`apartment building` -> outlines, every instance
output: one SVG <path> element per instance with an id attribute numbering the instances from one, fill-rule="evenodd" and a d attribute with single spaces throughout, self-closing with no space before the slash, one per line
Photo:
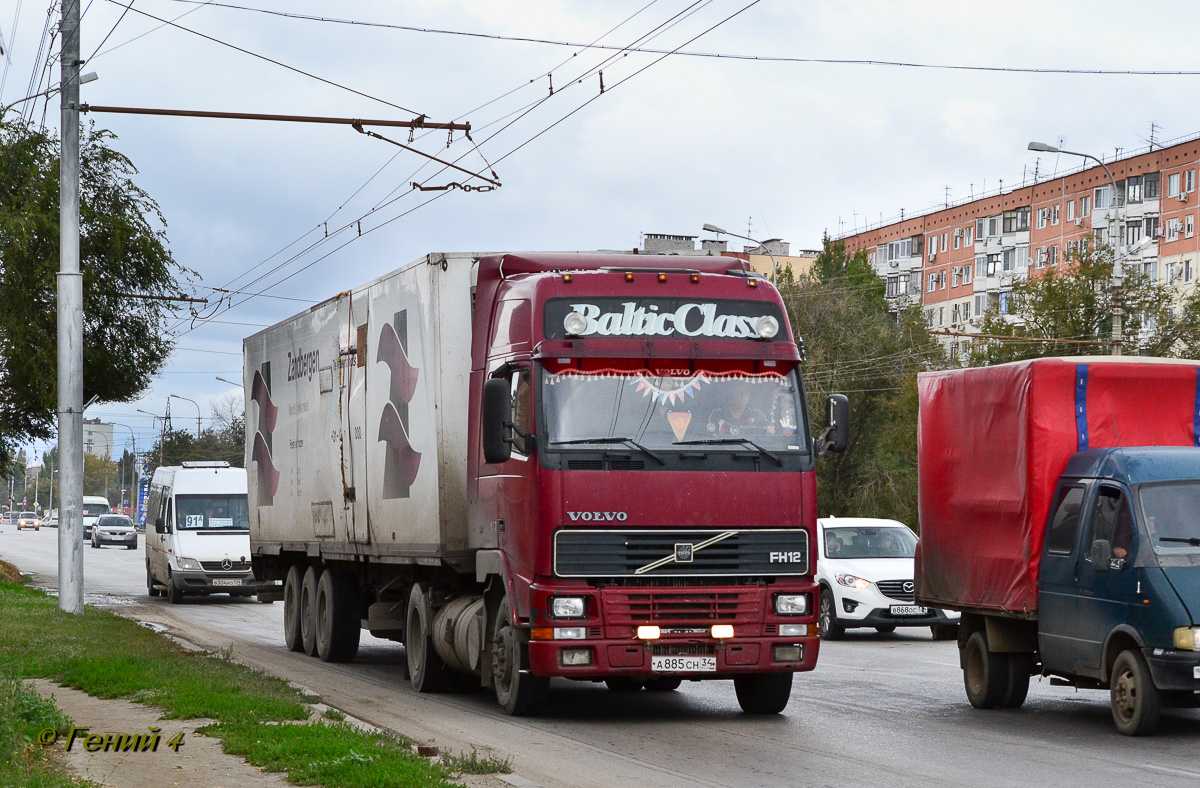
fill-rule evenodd
<path id="1" fill-rule="evenodd" d="M 967 343 L 953 334 L 976 332 L 982 314 L 991 306 L 1019 321 L 1021 316 L 1009 313 L 1009 296 L 1013 282 L 1068 263 L 1079 249 L 1104 241 L 1114 247 L 1126 268 L 1135 268 L 1180 290 L 1194 287 L 1200 240 L 1195 231 L 1197 209 L 1196 179 L 1200 158 L 1200 134 L 1188 138 L 1106 161 L 1111 179 L 1102 166 L 1082 167 L 1053 178 L 964 201 L 841 236 L 849 252 L 864 249 L 874 270 L 886 280 L 887 295 L 892 308 L 919 303 L 931 328 L 949 332 L 944 343 L 953 356 L 965 356 Z"/>

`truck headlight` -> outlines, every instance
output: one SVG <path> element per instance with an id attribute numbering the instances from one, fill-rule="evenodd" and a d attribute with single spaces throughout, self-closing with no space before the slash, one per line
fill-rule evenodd
<path id="1" fill-rule="evenodd" d="M 580 597 L 556 597 L 551 600 L 551 615 L 555 618 L 579 618 L 584 616 L 585 612 L 585 600 Z"/>
<path id="2" fill-rule="evenodd" d="M 775 613 L 778 615 L 805 615 L 808 611 L 808 599 L 806 595 L 798 594 L 794 595 L 790 594 L 780 594 L 775 597 Z"/>
<path id="3" fill-rule="evenodd" d="M 842 585 L 860 590 L 864 590 L 870 587 L 871 582 L 863 578 L 848 574 L 836 575 L 837 582 Z"/>
<path id="4" fill-rule="evenodd" d="M 198 560 L 182 557 L 176 559 L 178 568 L 182 570 L 199 571 L 203 569 Z"/>
<path id="5" fill-rule="evenodd" d="M 1200 627 L 1183 627 L 1174 629 L 1174 644 L 1177 649 L 1185 650 L 1200 651 Z"/>

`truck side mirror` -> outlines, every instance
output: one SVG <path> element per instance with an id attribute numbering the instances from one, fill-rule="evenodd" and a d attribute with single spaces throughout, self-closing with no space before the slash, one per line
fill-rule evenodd
<path id="1" fill-rule="evenodd" d="M 1112 557 L 1112 549 L 1111 544 L 1108 540 L 1098 539 L 1093 542 L 1089 552 L 1089 557 L 1093 564 L 1094 571 L 1104 572 L 1109 570 Z"/>
<path id="2" fill-rule="evenodd" d="M 848 399 L 845 395 L 835 394 L 828 397 L 827 402 L 828 425 L 820 437 L 820 453 L 824 454 L 831 451 L 840 453 L 846 451 L 849 441 L 849 406 Z"/>
<path id="3" fill-rule="evenodd" d="M 505 421 L 511 417 L 512 407 L 512 398 L 509 381 L 502 378 L 495 378 L 484 381 L 482 400 L 481 426 L 484 460 L 490 464 L 504 463 L 511 457 L 511 447 Z"/>
<path id="4" fill-rule="evenodd" d="M 154 522 L 154 528 L 156 533 L 160 534 L 164 534 L 168 532 L 167 526 L 165 524 L 162 517 L 157 517 Z"/>

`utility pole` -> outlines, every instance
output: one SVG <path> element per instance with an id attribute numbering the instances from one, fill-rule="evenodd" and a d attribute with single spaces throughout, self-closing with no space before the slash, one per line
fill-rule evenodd
<path id="1" fill-rule="evenodd" d="M 58 453 L 60 460 L 60 513 L 58 534 L 59 608 L 67 613 L 83 614 L 82 498 L 83 494 L 83 292 L 80 259 L 79 218 L 79 140 L 80 0 L 64 0 L 62 8 L 60 73 L 61 77 L 60 221 L 60 269 L 58 275 L 57 338 Z"/>

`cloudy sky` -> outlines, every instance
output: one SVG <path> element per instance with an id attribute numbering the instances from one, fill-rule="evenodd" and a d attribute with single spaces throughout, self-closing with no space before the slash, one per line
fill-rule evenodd
<path id="1" fill-rule="evenodd" d="M 214 378 L 239 379 L 241 337 L 432 251 L 617 249 L 637 247 L 644 231 L 697 235 L 705 222 L 761 237 L 781 237 L 797 248 L 819 248 L 821 237 L 936 206 L 956 200 L 1078 164 L 1025 151 L 1033 138 L 1100 155 L 1144 147 L 1152 134 L 1164 141 L 1200 132 L 1193 101 L 1200 61 L 1188 36 L 1200 28 L 1200 2 L 979 2 L 904 0 L 680 0 L 410 1 L 220 0 L 84 0 L 82 51 L 99 80 L 83 86 L 83 101 L 99 105 L 350 117 L 470 121 L 478 151 L 458 133 L 448 149 L 446 132 L 417 133 L 414 146 L 475 171 L 493 165 L 504 186 L 490 193 L 413 192 L 411 181 L 438 185 L 463 178 L 406 151 L 339 126 L 93 114 L 88 119 L 113 131 L 140 171 L 139 183 L 160 203 L 175 259 L 202 275 L 195 293 L 215 299 L 214 286 L 264 295 L 232 295 L 213 320 L 179 323 L 178 350 L 141 402 L 96 405 L 87 414 L 130 426 L 145 449 L 156 434 L 152 419 L 136 409 L 163 414 L 169 393 L 197 400 L 207 424 L 212 400 L 239 390 Z M 0 102 L 11 103 L 58 80 L 58 67 L 37 58 L 47 23 L 46 0 L 7 0 L 0 5 L 0 29 L 8 56 Z M 26 116 L 57 126 L 58 97 L 26 103 Z M 1028 69 L 1193 72 L 1186 75 L 1030 73 Z M 195 425 L 192 404 L 171 400 L 176 427 Z M 908 67 L 819 61 L 893 61 L 980 69 Z M 735 56 L 722 58 L 620 51 L 622 47 Z M 382 134 L 407 143 L 405 130 L 379 128 Z"/>

